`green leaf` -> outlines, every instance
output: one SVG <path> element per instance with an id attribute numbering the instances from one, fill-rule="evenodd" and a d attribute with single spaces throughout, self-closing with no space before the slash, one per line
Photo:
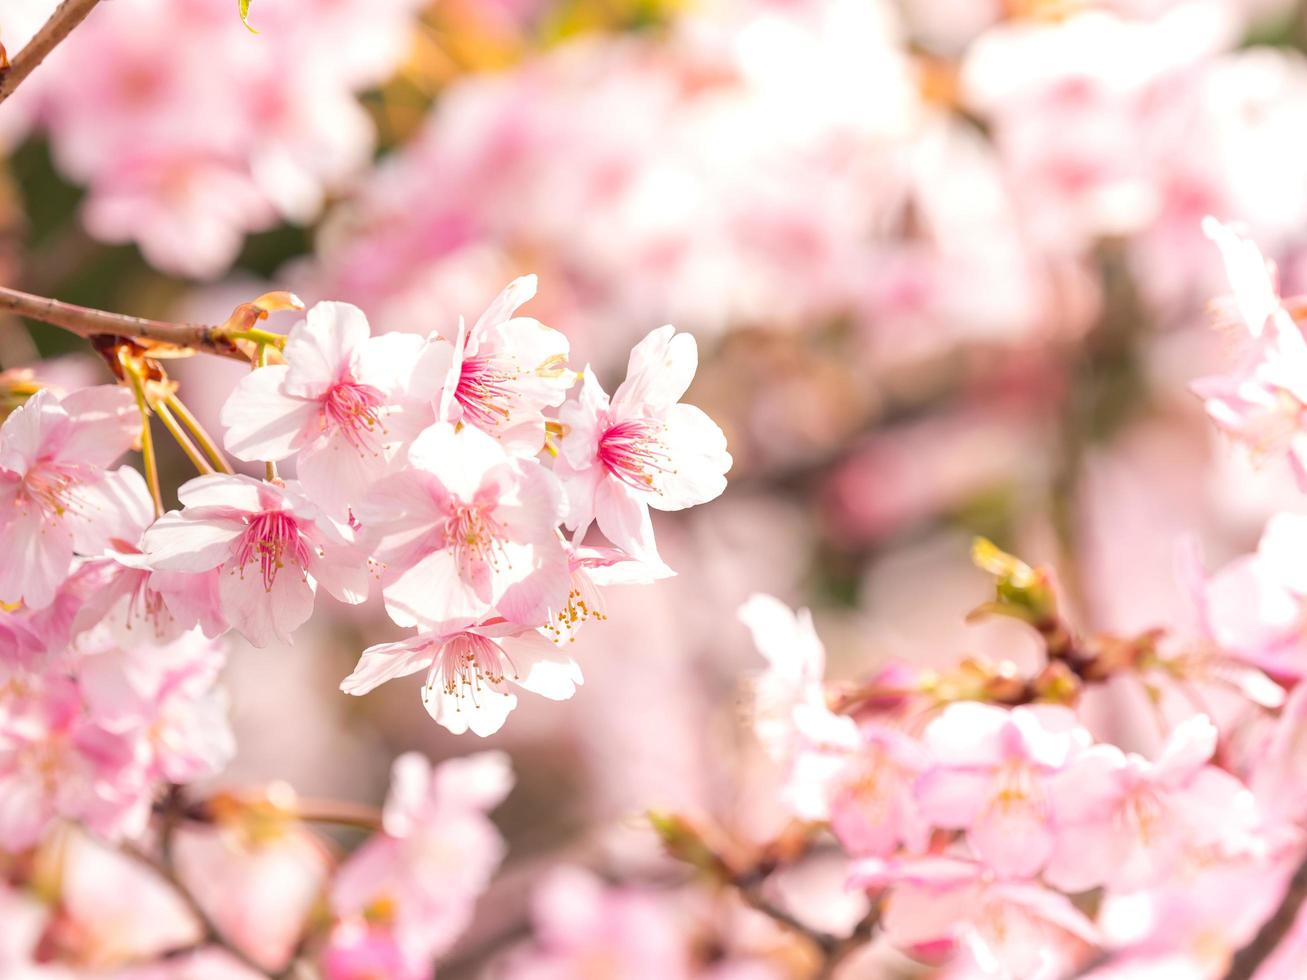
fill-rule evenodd
<path id="1" fill-rule="evenodd" d="M 251 33 L 258 34 L 258 30 L 253 27 L 248 20 L 249 14 L 250 0 L 238 0 L 238 4 L 241 21 Z"/>

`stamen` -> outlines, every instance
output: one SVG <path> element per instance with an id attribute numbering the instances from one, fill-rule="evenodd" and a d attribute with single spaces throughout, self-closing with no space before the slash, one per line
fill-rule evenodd
<path id="1" fill-rule="evenodd" d="M 330 425 L 342 432 L 347 441 L 357 449 L 368 448 L 367 441 L 374 431 L 382 427 L 379 411 L 384 399 L 380 391 L 370 386 L 351 382 L 340 382 L 329 390 L 322 404 L 322 420 L 324 426 Z"/>
<path id="2" fill-rule="evenodd" d="M 606 430 L 599 441 L 598 458 L 611 474 L 631 487 L 656 493 L 660 491 L 656 484 L 663 475 L 675 473 L 668 448 L 662 440 L 665 424 L 652 419 L 631 419 L 617 423 Z"/>
<path id="3" fill-rule="evenodd" d="M 504 552 L 504 530 L 487 508 L 472 504 L 456 503 L 451 510 L 446 527 L 447 541 L 454 550 L 460 567 L 465 569 L 474 563 L 483 563 L 496 568 Z"/>
<path id="4" fill-rule="evenodd" d="M 286 511 L 275 510 L 262 512 L 251 518 L 237 546 L 235 555 L 242 577 L 247 564 L 257 559 L 265 588 L 270 590 L 278 572 L 288 562 L 297 565 L 303 575 L 309 561 L 310 551 L 299 533 L 296 519 Z"/>
<path id="5" fill-rule="evenodd" d="M 464 420 L 482 429 L 492 429 L 509 419 L 514 395 L 513 383 L 519 378 L 520 372 L 500 358 L 477 355 L 464 360 L 454 397 L 462 408 Z"/>

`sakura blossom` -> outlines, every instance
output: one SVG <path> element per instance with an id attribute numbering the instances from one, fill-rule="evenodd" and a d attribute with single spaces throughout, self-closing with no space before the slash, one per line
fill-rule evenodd
<path id="1" fill-rule="evenodd" d="M 569 563 L 557 530 L 563 516 L 563 494 L 556 477 L 535 460 L 511 457 L 498 441 L 474 426 L 455 427 L 442 421 L 421 432 L 408 451 L 408 468 L 376 483 L 358 514 L 375 543 L 374 555 L 385 567 L 381 586 L 388 613 L 401 626 L 427 626 L 460 621 L 470 625 L 495 613 L 522 625 L 541 625 L 552 608 L 559 608 L 569 589 Z"/>
<path id="2" fill-rule="evenodd" d="M 11 0 L 0 13 L 0 547 L 0 976 L 54 980 L 556 978 L 767 980 L 914 976 L 924 980 L 1297 979 L 1307 946 L 1304 623 L 1307 210 L 1307 47 L 1290 0 L 980 0 L 964 10 L 932 0 L 384 0 Z"/>
<path id="3" fill-rule="evenodd" d="M 330 517 L 345 521 L 352 506 L 359 506 L 371 485 L 391 470 L 404 448 L 433 417 L 409 392 L 411 372 L 422 353 L 423 339 L 415 335 L 395 334 L 373 337 L 364 312 L 345 303 L 319 303 L 286 335 L 285 364 L 258 368 L 234 388 L 222 411 L 226 448 L 239 459 L 276 462 L 295 455 L 299 484 Z"/>
<path id="4" fill-rule="evenodd" d="M 209 581 L 216 584 L 223 619 L 256 646 L 267 645 L 274 637 L 285 640 L 311 616 L 318 582 L 342 602 L 361 603 L 368 595 L 368 569 L 346 537 L 293 485 L 278 486 L 241 476 L 198 476 L 177 491 L 183 510 L 169 512 L 155 521 L 142 540 L 147 563 L 159 571 L 185 573 L 197 589 Z"/>
<path id="5" fill-rule="evenodd" d="M 420 632 L 408 640 L 374 646 L 364 651 L 354 672 L 340 684 L 343 692 L 362 696 L 386 681 L 426 670 L 421 701 L 431 717 L 453 734 L 469 731 L 484 737 L 499 730 L 517 703 L 514 686 L 556 701 L 572 697 L 583 679 L 577 664 L 534 630 L 527 630 L 503 622 L 445 631 Z"/>
<path id="6" fill-rule="evenodd" d="M 112 515 L 94 493 L 108 466 L 134 446 L 137 426 L 129 394 L 119 387 L 97 386 L 61 398 L 46 389 L 10 415 L 0 429 L 0 483 L 6 506 L 0 538 L 15 560 L 6 563 L 0 575 L 0 592 L 8 603 L 24 602 L 35 610 L 51 604 L 60 581 L 69 573 L 75 553 L 96 554 L 103 545 L 103 527 Z"/>
<path id="7" fill-rule="evenodd" d="M 610 399 L 590 370 L 585 373 L 579 398 L 564 405 L 558 416 L 568 431 L 557 468 L 567 495 L 567 523 L 579 541 L 593 522 L 616 546 L 638 557 L 657 556 L 649 510 L 677 510 L 711 501 L 723 491 L 731 461 L 721 429 L 699 408 L 679 402 L 692 380 L 697 364 L 697 349 L 693 337 L 666 326 L 652 332 L 632 350 L 626 378 Z"/>

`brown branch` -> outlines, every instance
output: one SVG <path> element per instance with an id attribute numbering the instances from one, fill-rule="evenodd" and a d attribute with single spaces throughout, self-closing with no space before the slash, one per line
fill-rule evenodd
<path id="1" fill-rule="evenodd" d="M 98 4 L 101 0 L 64 0 L 31 40 L 12 60 L 8 68 L 0 72 L 0 103 L 9 97 L 17 88 Z"/>
<path id="2" fill-rule="evenodd" d="M 1251 941 L 1237 952 L 1222 980 L 1250 980 L 1261 966 L 1275 951 L 1292 928 L 1307 897 L 1307 856 L 1298 865 L 1291 878 L 1276 910 L 1263 924 Z"/>
<path id="3" fill-rule="evenodd" d="M 70 304 L 0 286 L 0 310 L 58 327 L 87 339 L 122 337 L 170 347 L 191 349 L 248 362 L 249 358 L 221 328 L 209 325 L 167 322 L 113 313 Z"/>

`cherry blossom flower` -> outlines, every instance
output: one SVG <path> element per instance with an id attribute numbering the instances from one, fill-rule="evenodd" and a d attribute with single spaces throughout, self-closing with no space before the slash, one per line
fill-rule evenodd
<path id="1" fill-rule="evenodd" d="M 214 474 L 190 480 L 177 491 L 184 509 L 167 513 L 146 531 L 142 545 L 148 565 L 154 569 L 205 577 L 216 584 L 224 618 L 255 646 L 266 646 L 274 637 L 289 642 L 291 634 L 311 616 L 318 582 L 342 602 L 358 603 L 366 599 L 370 572 L 366 563 L 335 526 L 310 503 L 293 483 L 282 486 L 245 477 Z"/>
<path id="2" fill-rule="evenodd" d="M 375 543 L 375 557 L 385 565 L 381 587 L 390 617 L 399 625 L 432 627 L 457 621 L 468 625 L 497 613 L 516 623 L 534 626 L 544 623 L 551 609 L 563 607 L 569 587 L 568 559 L 557 530 L 564 508 L 561 490 L 551 473 L 534 460 L 510 457 L 501 444 L 478 428 L 437 423 L 418 436 L 408 452 L 408 467 L 377 483 L 357 514 Z"/>
<path id="3" fill-rule="evenodd" d="M 558 644 L 574 642 L 582 626 L 587 622 L 607 620 L 606 603 L 599 588 L 610 585 L 649 584 L 676 574 L 660 563 L 636 560 L 617 549 L 573 545 L 564 541 L 569 557 L 571 584 L 565 605 L 550 611 L 548 621 L 540 628 L 543 635 Z"/>
<path id="4" fill-rule="evenodd" d="M 1307 542 L 1307 518 L 1287 513 L 1274 515 L 1267 524 L 1256 553 L 1239 557 L 1208 576 L 1197 575 L 1193 588 L 1201 624 L 1211 641 L 1223 652 L 1282 678 L 1300 677 L 1307 672 L 1307 650 L 1303 633 L 1307 615 L 1307 580 L 1299 569 L 1301 549 Z"/>
<path id="5" fill-rule="evenodd" d="M 121 648 L 112 642 L 101 646 L 93 640 L 111 638 L 106 630 L 82 645 L 76 672 L 90 718 L 108 731 L 135 736 L 150 779 L 184 784 L 219 772 L 236 752 L 228 722 L 226 697 L 215 682 L 225 661 L 222 647 L 192 631 L 167 644 L 137 642 Z"/>
<path id="6" fill-rule="evenodd" d="M 351 506 L 358 506 L 371 484 L 391 470 L 402 449 L 433 417 L 431 411 L 406 394 L 425 342 L 416 335 L 395 333 L 374 338 L 363 311 L 346 303 L 317 303 L 288 334 L 284 353 L 286 363 L 259 368 L 235 386 L 222 411 L 226 448 L 239 459 L 273 461 L 296 457 L 296 475 L 306 494 L 330 516 L 344 521 Z"/>
<path id="7" fill-rule="evenodd" d="M 421 755 L 409 752 L 394 761 L 390 791 L 384 809 L 384 833 L 376 835 L 346 861 L 335 878 L 329 899 L 333 913 L 352 922 L 360 915 L 391 934 L 405 964 L 427 963 L 450 946 L 470 921 L 473 905 L 503 858 L 504 842 L 487 815 L 510 791 L 513 780 L 507 757 L 498 752 L 486 752 L 432 766 Z M 350 941 L 352 937 L 337 935 L 338 941 Z"/>
<path id="8" fill-rule="evenodd" d="M 739 608 L 738 617 L 750 629 L 756 648 L 768 662 L 768 670 L 754 681 L 754 732 L 773 757 L 781 761 L 792 756 L 798 741 L 794 723 L 794 710 L 803 704 L 823 708 L 826 700 L 823 685 L 825 669 L 825 650 L 814 628 L 811 614 L 806 608 L 795 612 L 773 596 L 754 594 Z"/>
<path id="9" fill-rule="evenodd" d="M 1102 743 L 1082 753 L 1050 782 L 1049 797 L 1062 831 L 1046 872 L 1047 880 L 1068 891 L 1080 891 L 1101 884 L 1126 892 L 1152 886 L 1173 872 L 1188 857 L 1200 855 L 1204 849 L 1240 847 L 1240 838 L 1256 826 L 1257 814 L 1252 795 L 1233 775 L 1207 764 L 1216 746 L 1217 730 L 1208 718 L 1199 714 L 1175 727 L 1155 762 Z"/>
<path id="10" fill-rule="evenodd" d="M 532 899 L 532 918 L 535 929 L 534 941 L 504 958 L 502 975 L 508 980 L 557 980 L 584 975 L 601 963 L 610 975 L 636 980 L 671 980 L 693 976 L 685 940 L 672 909 L 655 894 L 633 887 L 609 887 L 587 871 L 567 866 L 553 870 L 537 888 Z"/>
<path id="11" fill-rule="evenodd" d="M 1307 343 L 1300 328 L 1280 303 L 1273 268 L 1250 241 L 1210 219 L 1203 226 L 1222 251 L 1241 327 L 1249 336 L 1231 373 L 1199 379 L 1190 386 L 1203 400 L 1208 413 L 1217 426 L 1262 456 L 1286 455 L 1301 486 L 1307 488 L 1307 434 L 1302 423 L 1307 410 Z"/>
<path id="12" fill-rule="evenodd" d="M 665 326 L 651 332 L 631 353 L 627 377 L 610 399 L 587 367 L 578 399 L 564 404 L 559 417 L 567 430 L 556 469 L 566 489 L 569 509 L 567 521 L 580 541 L 593 521 L 616 546 L 637 557 L 657 556 L 648 509 L 678 510 L 712 500 L 724 490 L 731 461 L 721 429 L 700 409 L 679 403 L 697 368 L 697 347 L 693 337 Z"/>
<path id="13" fill-rule="evenodd" d="M 1091 742 L 1073 712 L 1057 706 L 1020 707 L 1010 710 L 975 702 L 960 702 L 947 707 L 926 729 L 922 739 L 932 764 L 917 783 L 916 794 L 923 816 L 937 827 L 966 830 L 967 840 L 979 859 L 1000 874 L 1022 876 L 1036 874 L 1054 853 L 1057 839 L 1049 781 Z"/>
<path id="14" fill-rule="evenodd" d="M 851 885 L 891 889 L 884 901 L 883 928 L 889 941 L 903 950 L 943 942 L 957 943 L 973 958 L 982 975 L 1015 979 L 1049 975 L 1040 968 L 1051 960 L 1060 966 L 1057 949 L 1070 943 L 1097 943 L 1097 932 L 1091 922 L 1063 895 L 1029 881 L 999 877 L 980 864 L 949 856 L 936 856 L 891 861 L 873 858 L 854 863 Z"/>
<path id="15" fill-rule="evenodd" d="M 532 318 L 515 316 L 515 311 L 536 294 L 537 278 L 531 274 L 512 281 L 468 330 L 461 318 L 458 330 L 450 345 L 435 345 L 431 351 L 439 356 L 422 365 L 422 370 L 440 374 L 439 361 L 448 361 L 436 406 L 439 418 L 445 422 L 471 424 L 499 439 L 511 453 L 534 457 L 545 444 L 545 408 L 561 405 L 576 378 L 567 368 L 569 348 L 567 337 Z"/>
<path id="16" fill-rule="evenodd" d="M 518 702 L 509 684 L 553 700 L 567 700 L 583 680 L 578 665 L 538 632 L 503 622 L 447 631 L 421 632 L 407 640 L 366 648 L 354 672 L 340 684 L 343 692 L 362 696 L 386 681 L 427 670 L 422 692 L 423 705 L 434 720 L 456 735 L 469 730 L 483 737 L 498 731 Z"/>
<path id="17" fill-rule="evenodd" d="M 0 566 L 0 597 L 11 603 L 21 600 L 35 610 L 49 605 L 71 566 L 75 553 L 98 554 L 104 543 L 104 525 L 110 513 L 94 492 L 107 467 L 134 445 L 141 424 L 129 391 L 115 385 L 82 389 L 61 398 L 49 389 L 42 390 L 7 417 L 0 431 L 0 546 L 8 557 Z"/>
<path id="18" fill-rule="evenodd" d="M 0 838 L 7 850 L 21 850 L 36 843 L 55 817 L 80 821 L 97 833 L 113 838 L 140 833 L 149 815 L 148 787 L 136 739 L 130 734 L 115 733 L 94 722 L 85 711 L 78 684 L 66 676 L 54 675 L 8 683 L 0 692 Z"/>

